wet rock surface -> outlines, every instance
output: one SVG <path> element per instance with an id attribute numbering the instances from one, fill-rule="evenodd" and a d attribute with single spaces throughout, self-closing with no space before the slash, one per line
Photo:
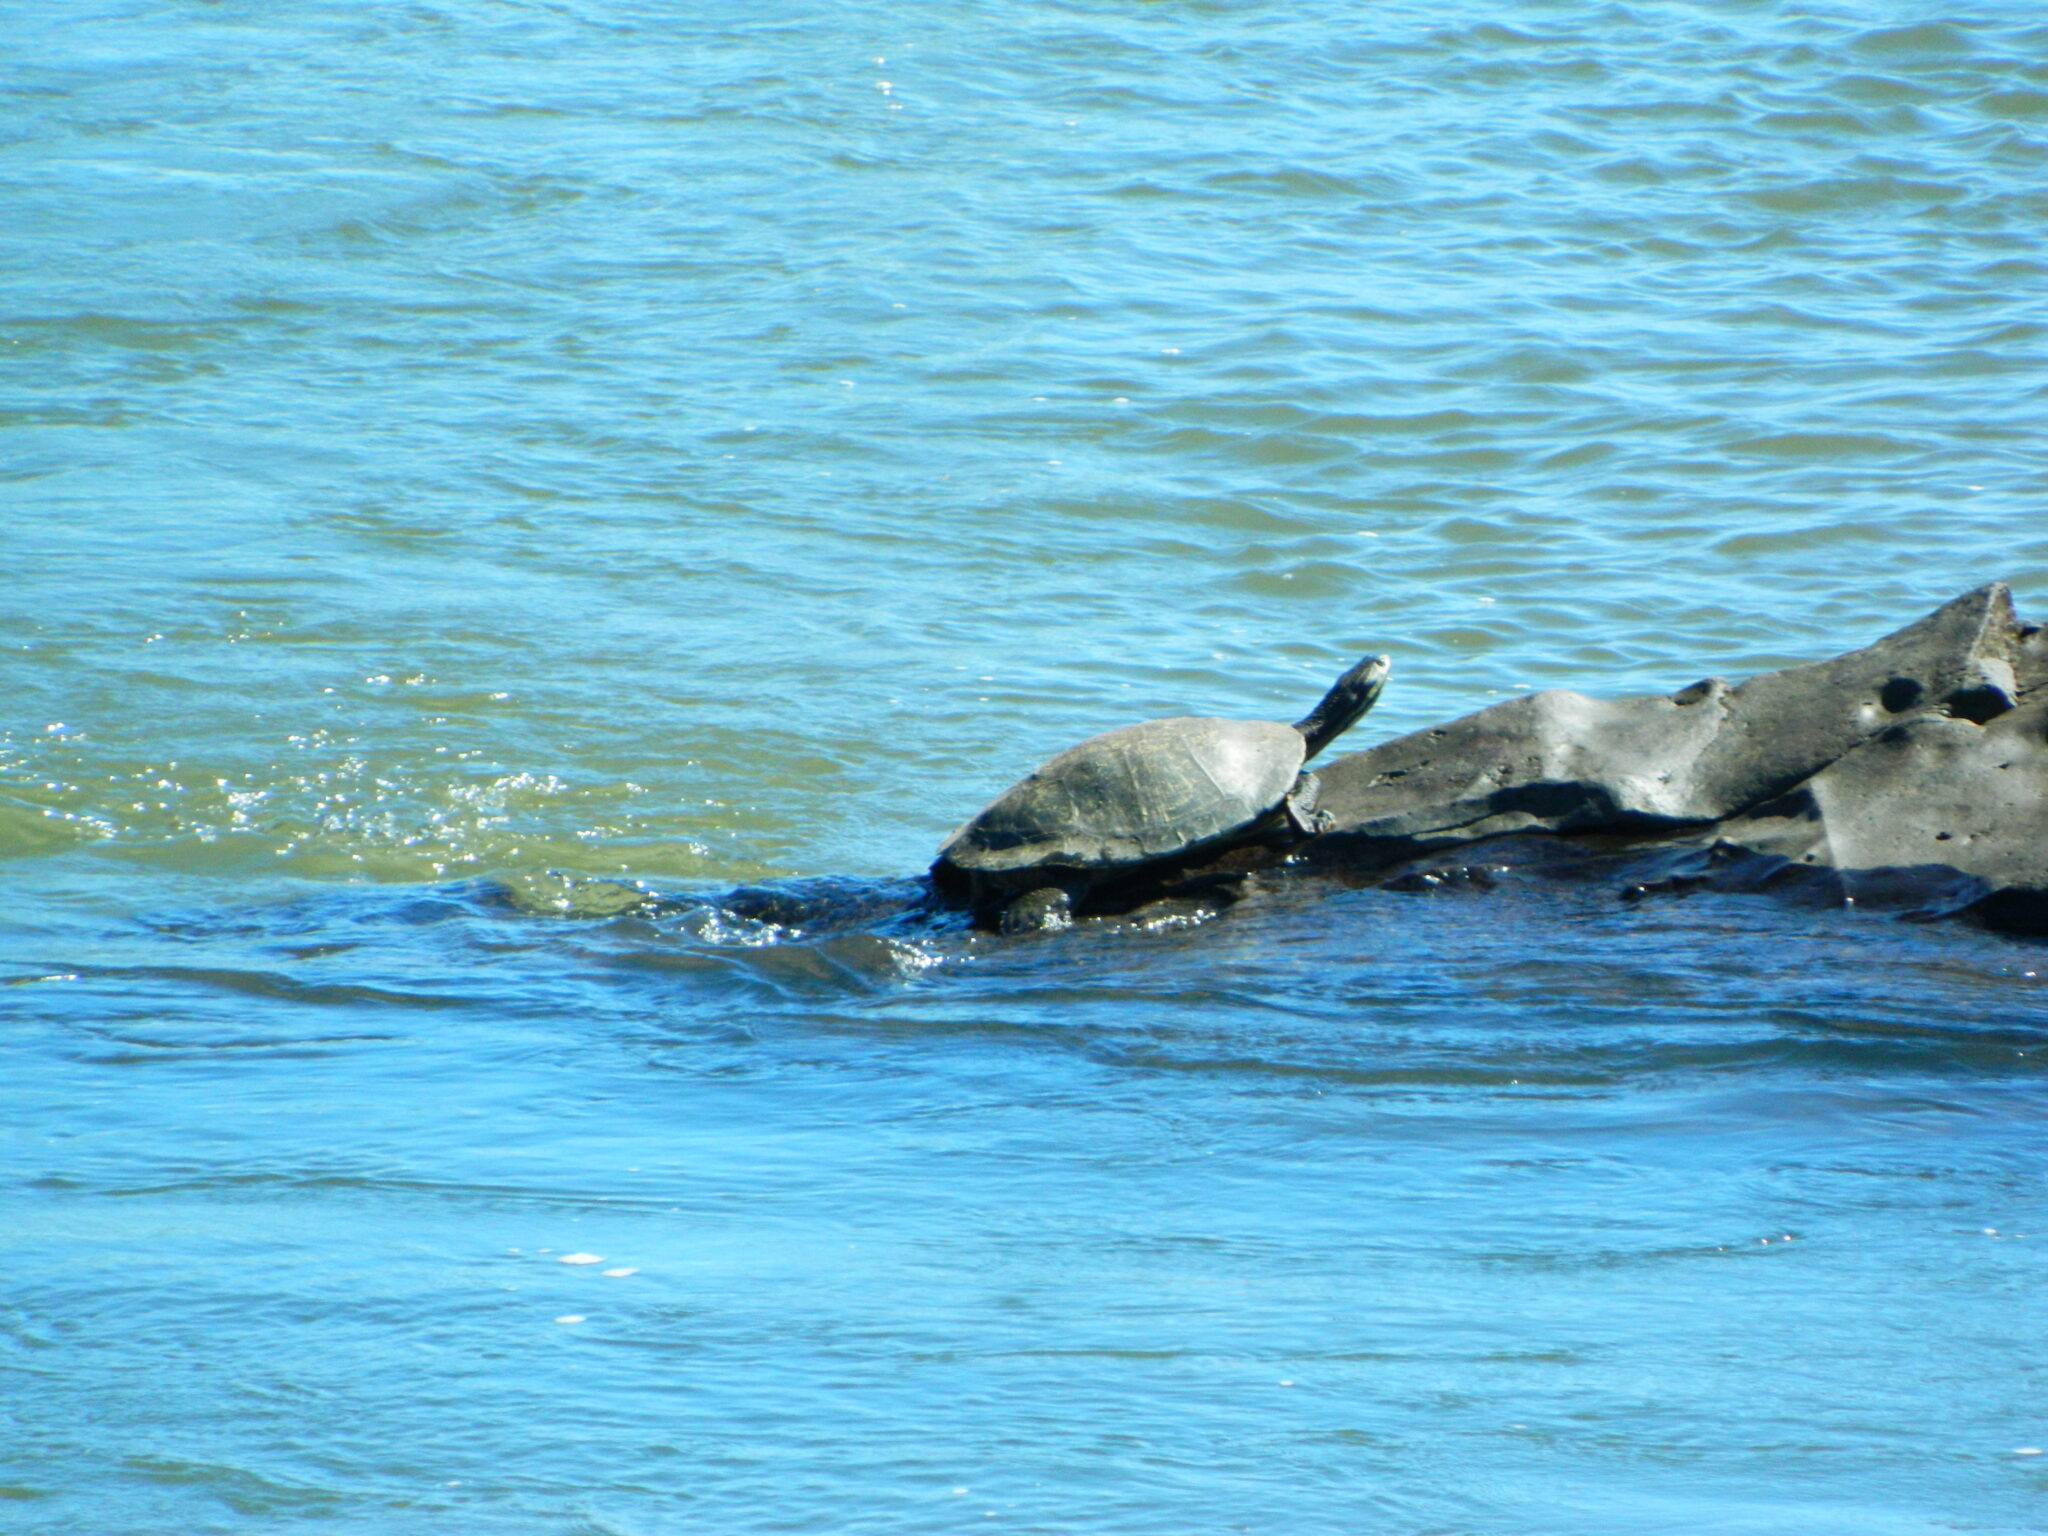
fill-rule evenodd
<path id="1" fill-rule="evenodd" d="M 1711 677 L 1669 695 L 1604 701 L 1560 689 L 1531 695 L 1343 757 L 1321 768 L 1322 807 L 1334 824 L 1298 858 L 1353 878 L 1379 870 L 1398 888 L 1437 889 L 1446 852 L 1520 834 L 1563 834 L 1605 863 L 1623 852 L 1624 891 L 1637 897 L 1702 888 L 1797 890 L 1942 914 L 1963 912 L 2012 931 L 2048 932 L 2048 631 L 2019 621 L 2003 583 L 1974 589 L 1875 644 L 1820 662 L 1731 683 Z"/>

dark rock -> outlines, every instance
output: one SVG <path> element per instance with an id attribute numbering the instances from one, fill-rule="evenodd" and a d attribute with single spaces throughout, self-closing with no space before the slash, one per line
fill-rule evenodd
<path id="1" fill-rule="evenodd" d="M 2048 896 L 2048 692 L 1981 723 L 1966 717 L 1923 716 L 1896 725 L 1842 756 L 1788 794 L 1716 828 L 1717 839 L 1728 844 L 1835 871 L 1845 896 L 1859 901 L 1967 908 L 1997 897 L 1981 916 L 2013 927 Z"/>
<path id="2" fill-rule="evenodd" d="M 1340 759 L 1320 769 L 1322 809 L 1334 823 L 1317 845 L 1316 860 L 1380 866 L 1511 832 L 1654 831 L 1720 821 L 1780 795 L 1903 718 L 1952 710 L 1972 720 L 1993 718 L 2013 705 L 2025 635 L 2002 583 L 1966 594 L 1872 646 L 1824 662 L 1759 676 L 1737 685 L 1707 678 L 1669 696 L 1603 701 L 1560 689 L 1529 695 Z"/>
<path id="3" fill-rule="evenodd" d="M 1930 915 L 1964 912 L 2001 929 L 2048 934 L 2048 629 L 2019 622 L 2003 584 L 1987 584 L 1861 651 L 1731 684 L 1711 677 L 1668 696 L 1602 701 L 1564 690 L 1534 693 L 1323 766 L 1321 807 L 1334 821 L 1305 858 L 1354 879 L 1466 845 L 1523 833 L 1626 842 L 1635 872 L 1622 893 L 1631 900 L 1703 889 L 1763 890 L 1910 908 Z M 1445 889 L 1441 870 L 1417 867 L 1389 882 L 1399 889 Z M 1588 862 L 1613 852 L 1585 848 Z"/>
<path id="4" fill-rule="evenodd" d="M 1731 843 L 1718 841 L 1704 846 L 1667 845 L 1649 850 L 1640 863 L 1650 866 L 1622 885 L 1619 893 L 1623 901 L 1634 903 L 1657 897 L 1680 896 L 1703 890 L 1763 891 L 1783 885 L 1795 867 L 1782 855 L 1767 854 Z M 1830 884 L 1825 892 L 1829 900 L 1839 899 L 1839 892 Z"/>
<path id="5" fill-rule="evenodd" d="M 1972 905 L 1970 914 L 1987 927 L 2007 932 L 2034 935 L 2048 935 L 2048 890 L 2037 885 L 1995 890 Z"/>
<path id="6" fill-rule="evenodd" d="M 881 928 L 894 919 L 922 912 L 929 899 L 923 882 L 904 879 L 881 881 L 839 877 L 812 877 L 739 887 L 715 897 L 694 896 L 662 899 L 658 906 L 674 910 L 713 910 L 728 917 L 810 934 L 860 928 Z"/>
<path id="7" fill-rule="evenodd" d="M 1382 889 L 1411 894 L 1441 894 L 1492 891 L 1497 883 L 1493 873 L 1484 866 L 1460 864 L 1407 870 L 1381 883 Z"/>

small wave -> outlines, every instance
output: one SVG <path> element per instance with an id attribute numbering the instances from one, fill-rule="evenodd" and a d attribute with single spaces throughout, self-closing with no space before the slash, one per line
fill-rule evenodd
<path id="1" fill-rule="evenodd" d="M 1977 51 L 1977 44 L 1965 29 L 1949 22 L 1927 22 L 1868 30 L 1849 41 L 1852 50 L 1865 56 L 1895 62 L 1935 61 L 1945 63 Z"/>
<path id="2" fill-rule="evenodd" d="M 1735 440 L 1726 445 L 1729 452 L 1781 459 L 1802 459 L 1834 462 L 1846 459 L 1892 458 L 1928 451 L 1928 445 L 1884 435 L 1837 432 L 1785 432 Z"/>
<path id="3" fill-rule="evenodd" d="M 1303 167 L 1284 167 L 1266 171 L 1237 171 L 1221 173 L 1204 178 L 1202 186 L 1218 190 L 1278 197 L 1377 197 L 1392 195 L 1396 189 L 1389 185 L 1374 188 L 1342 176 Z"/>
<path id="4" fill-rule="evenodd" d="M 2016 88 L 1990 92 L 1978 99 L 1974 105 L 1987 116 L 2029 122 L 2048 120 L 2048 91 L 2025 88 Z"/>
<path id="5" fill-rule="evenodd" d="M 1774 213 L 1815 214 L 1884 210 L 1895 216 L 1900 205 L 1935 209 L 1963 200 L 1969 195 L 1968 188 L 1955 183 L 1888 175 L 1865 175 L 1825 178 L 1793 183 L 1779 183 L 1750 192 L 1747 198 L 1757 206 Z"/>

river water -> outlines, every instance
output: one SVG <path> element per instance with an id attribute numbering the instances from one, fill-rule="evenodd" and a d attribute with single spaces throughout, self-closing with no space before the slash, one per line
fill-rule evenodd
<path id="1" fill-rule="evenodd" d="M 1601 880 L 1504 876 L 1498 890 L 1431 897 L 1293 883 L 1204 926 L 995 939 L 897 912 L 943 834 L 1034 761 L 1093 731 L 1163 713 L 1294 719 L 1362 652 L 1392 652 L 1396 679 L 1353 745 L 1555 684 L 1615 695 L 1810 660 L 1867 642 L 1987 578 L 2048 611 L 2048 22 L 2036 4 L 1188 3 L 987 0 L 930 8 L 632 0 L 0 1 L 0 870 L 0 1531 L 1409 1533 L 2018 1532 L 2048 1527 L 2048 1346 L 2042 1335 L 2048 947 L 1953 926 L 1726 894 L 1621 905 Z M 809 907 L 713 899 L 763 882 Z"/>

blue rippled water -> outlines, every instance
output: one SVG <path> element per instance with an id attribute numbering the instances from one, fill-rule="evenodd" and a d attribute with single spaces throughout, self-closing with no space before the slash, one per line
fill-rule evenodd
<path id="1" fill-rule="evenodd" d="M 448 0 L 0 4 L 0 1209 L 0 1531 L 1413 1533 L 2020 1532 L 2048 1529 L 2043 1282 L 2048 949 L 1958 927 L 1725 894 L 1620 905 L 1596 873 L 1430 897 L 1296 881 L 1201 926 L 998 940 L 904 915 L 908 884 L 952 825 L 1045 754 L 1103 727 L 1184 711 L 1292 719 L 1359 653 L 1391 651 L 1398 675 L 1358 742 L 1556 684 L 1612 695 L 1800 662 L 1864 643 L 1988 578 L 2048 611 L 2048 20 L 2031 5 L 1008 3 L 905 7 Z"/>

